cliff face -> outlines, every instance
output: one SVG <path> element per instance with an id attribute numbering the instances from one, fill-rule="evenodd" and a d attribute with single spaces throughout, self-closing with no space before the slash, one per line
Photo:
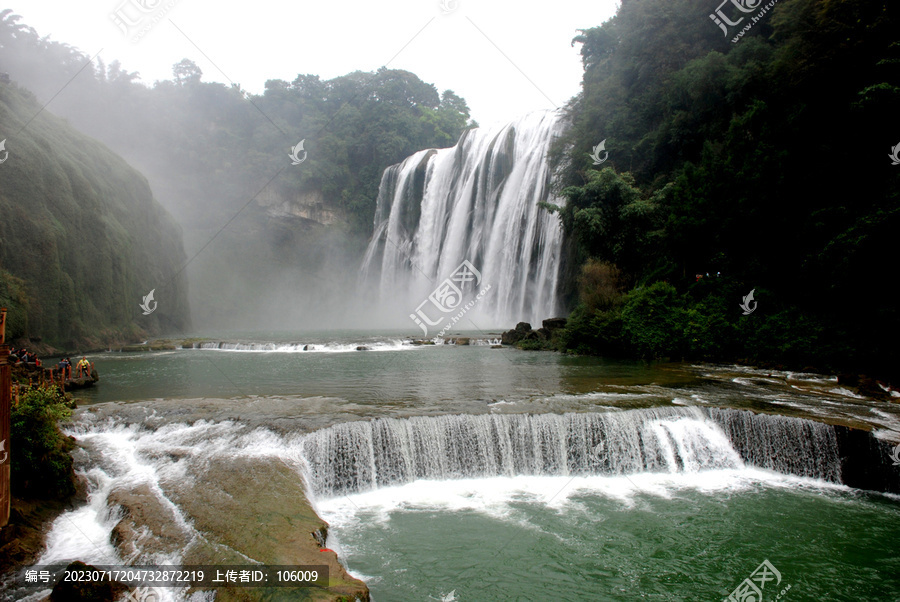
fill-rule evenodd
<path id="1" fill-rule="evenodd" d="M 66 349 L 104 344 L 109 341 L 187 328 L 188 324 L 187 286 L 183 275 L 176 275 L 186 260 L 179 226 L 154 198 L 146 179 L 107 147 L 77 131 L 39 105 L 31 93 L 11 83 L 0 83 L 0 140 L 5 139 L 6 160 L 0 166 L 0 302 L 9 308 L 8 340 L 25 339 L 25 343 L 41 342 Z M 138 304 L 154 288 L 157 310 L 145 317 Z"/>
<path id="2" fill-rule="evenodd" d="M 321 191 L 307 191 L 291 194 L 287 194 L 277 190 L 273 187 L 267 187 L 258 196 L 256 200 L 270 218 L 299 218 L 322 225 L 331 225 L 345 223 L 348 217 L 334 207 L 334 203 L 328 203 Z"/>

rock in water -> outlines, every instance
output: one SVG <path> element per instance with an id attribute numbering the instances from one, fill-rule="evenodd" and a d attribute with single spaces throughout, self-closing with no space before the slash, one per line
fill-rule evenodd
<path id="1" fill-rule="evenodd" d="M 551 331 L 563 328 L 567 325 L 567 318 L 550 318 L 542 321 L 542 325 L 544 329 Z"/>
<path id="2" fill-rule="evenodd" d="M 528 333 L 533 332 L 530 324 L 525 322 L 521 322 L 516 325 L 515 329 L 504 332 L 501 336 L 501 343 L 504 345 L 514 345 L 518 342 L 526 338 Z"/>
<path id="3" fill-rule="evenodd" d="M 122 597 L 130 588 L 123 583 L 107 579 L 102 581 L 79 582 L 69 581 L 59 581 L 53 588 L 49 598 L 50 602 L 114 602 Z M 88 571 L 95 570 L 95 567 L 76 560 L 67 566 L 67 571 Z"/>

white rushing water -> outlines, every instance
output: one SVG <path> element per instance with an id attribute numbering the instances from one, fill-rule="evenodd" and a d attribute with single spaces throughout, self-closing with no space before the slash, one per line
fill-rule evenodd
<path id="1" fill-rule="evenodd" d="M 444 480 L 501 476 L 556 476 L 602 474 L 625 475 L 644 473 L 695 473 L 703 470 L 740 469 L 747 465 L 840 483 L 840 463 L 834 429 L 827 425 L 794 418 L 753 414 L 745 411 L 675 407 L 604 413 L 554 414 L 454 415 L 351 422 L 316 431 L 303 439 L 303 456 L 308 465 L 308 480 L 315 494 L 327 497 L 411 483 L 417 480 Z"/>
<path id="2" fill-rule="evenodd" d="M 338 342 L 320 343 L 235 342 L 225 341 L 214 341 L 198 343 L 193 343 L 191 348 L 195 349 L 234 352 L 246 352 L 311 353 L 346 353 L 359 351 L 363 348 L 368 351 L 393 351 L 412 350 L 418 348 L 409 341 L 402 339 L 392 339 L 381 341 L 363 341 L 347 343 Z"/>
<path id="3" fill-rule="evenodd" d="M 547 155 L 551 144 L 565 128 L 560 112 L 535 112 L 503 126 L 467 130 L 454 148 L 421 151 L 384 171 L 379 191 L 373 234 L 362 267 L 362 279 L 369 296 L 374 288 L 383 307 L 393 308 L 404 317 L 415 312 L 428 295 L 465 260 L 481 273 L 478 290 L 491 287 L 466 316 L 479 325 L 479 318 L 492 325 L 513 324 L 520 320 L 537 323 L 558 313 L 557 284 L 561 259 L 562 232 L 558 217 L 537 206 L 541 202 L 562 203 L 550 192 L 551 166 Z M 436 320 L 435 307 L 428 306 L 424 311 Z"/>
<path id="4" fill-rule="evenodd" d="M 235 421 L 171 423 L 153 429 L 85 416 L 72 429 L 84 449 L 77 462 L 91 483 L 89 504 L 65 513 L 55 521 L 48 536 L 48 548 L 38 564 L 64 563 L 77 559 L 98 564 L 142 563 L 179 564 L 191 547 L 208 546 L 223 550 L 217 536 L 196 527 L 197 500 L 208 497 L 197 478 L 229 479 L 263 462 L 288 468 L 288 481 L 304 488 L 288 491 L 282 505 L 288 514 L 298 492 L 305 489 L 328 519 L 340 523 L 346 502 L 386 512 L 400 503 L 469 508 L 504 513 L 510 501 L 525 495 L 548 503 L 564 504 L 570 492 L 589 490 L 625 501 L 637 493 L 666 496 L 684 487 L 707 491 L 743 489 L 753 482 L 783 483 L 789 474 L 816 480 L 819 484 L 840 483 L 840 464 L 833 427 L 801 419 L 752 414 L 741 410 L 665 407 L 612 412 L 567 414 L 450 415 L 348 422 L 310 433 L 253 428 Z M 134 523 L 134 541 L 116 539 L 116 525 L 123 517 Z M 260 493 L 247 490 L 232 508 L 238 509 Z M 218 461 L 225 471 L 208 476 Z M 240 555 L 239 548 L 225 550 Z"/>

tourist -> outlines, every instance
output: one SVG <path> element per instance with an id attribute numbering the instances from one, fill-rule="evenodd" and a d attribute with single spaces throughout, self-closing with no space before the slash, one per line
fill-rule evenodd
<path id="1" fill-rule="evenodd" d="M 91 373 L 91 366 L 85 356 L 83 356 L 77 365 L 77 369 L 76 373 L 78 378 L 85 377 L 90 377 Z"/>

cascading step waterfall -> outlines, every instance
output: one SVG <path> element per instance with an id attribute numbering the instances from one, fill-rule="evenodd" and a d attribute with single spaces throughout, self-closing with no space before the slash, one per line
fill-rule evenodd
<path id="1" fill-rule="evenodd" d="M 534 112 L 501 127 L 468 129 L 453 148 L 423 150 L 384 171 L 378 195 L 373 234 L 361 268 L 361 283 L 367 291 L 377 290 L 382 307 L 401 308 L 404 319 L 445 278 L 464 261 L 469 261 L 480 273 L 491 293 L 472 310 L 470 317 L 480 316 L 493 325 L 513 324 L 521 319 L 535 323 L 558 313 L 557 288 L 561 260 L 562 230 L 558 218 L 539 206 L 539 202 L 563 203 L 551 191 L 552 168 L 547 151 L 565 127 L 561 112 Z"/>
<path id="2" fill-rule="evenodd" d="M 743 410 L 687 408 L 653 408 L 618 412 L 527 415 L 520 414 L 452 415 L 344 423 L 306 435 L 300 447 L 307 466 L 307 478 L 314 494 L 327 497 L 408 483 L 420 479 L 438 480 L 515 475 L 616 475 L 646 472 L 694 472 L 710 469 L 737 469 L 746 465 L 841 483 L 841 464 L 834 427 L 802 419 L 756 414 Z"/>

